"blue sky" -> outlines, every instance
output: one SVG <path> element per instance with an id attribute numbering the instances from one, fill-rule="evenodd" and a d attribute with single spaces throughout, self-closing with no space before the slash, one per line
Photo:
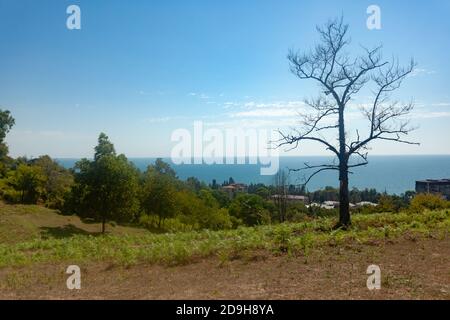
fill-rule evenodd
<path id="1" fill-rule="evenodd" d="M 353 45 L 371 46 L 382 43 L 385 57 L 395 56 L 406 63 L 411 56 L 419 63 L 417 71 L 403 84 L 397 98 L 407 101 L 413 99 L 417 105 L 411 120 L 420 127 L 410 138 L 421 143 L 420 147 L 386 142 L 374 144 L 372 154 L 450 154 L 450 87 L 448 79 L 450 75 L 450 18 L 450 1 L 411 1 L 214 1 L 112 1 L 0 0 L 0 108 L 10 110 L 16 119 L 16 125 L 7 138 L 12 156 L 49 154 L 54 157 L 90 157 L 99 132 L 105 131 L 115 144 L 117 150 L 131 157 L 168 156 L 172 147 L 171 134 L 177 128 L 192 129 L 194 121 L 200 120 L 216 128 L 239 127 L 281 128 L 290 125 L 295 118 L 292 112 L 304 98 L 313 96 L 318 88 L 312 83 L 301 81 L 290 73 L 286 56 L 289 48 L 308 49 L 317 41 L 315 26 L 342 14 L 349 25 Z M 381 7 L 382 30 L 368 30 L 366 26 L 366 8 L 373 3 Z M 66 25 L 66 7 L 75 3 L 81 7 L 81 30 L 67 30 Z M 302 150 L 290 151 L 289 155 L 325 154 L 321 147 L 306 145 Z M 360 119 L 350 117 L 349 121 L 358 127 Z M 359 97 L 355 103 L 367 103 L 367 97 Z"/>

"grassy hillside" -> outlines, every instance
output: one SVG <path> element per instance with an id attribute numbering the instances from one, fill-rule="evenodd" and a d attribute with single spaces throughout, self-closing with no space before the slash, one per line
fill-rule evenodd
<path id="1" fill-rule="evenodd" d="M 91 262 L 109 262 L 122 265 L 130 265 L 143 262 L 173 265 L 187 263 L 202 258 L 214 255 L 225 261 L 243 256 L 249 252 L 263 250 L 276 254 L 285 254 L 307 256 L 311 250 L 318 249 L 324 246 L 340 246 L 353 243 L 362 244 L 372 244 L 383 241 L 391 241 L 400 237 L 407 237 L 413 240 L 422 237 L 442 239 L 447 238 L 450 230 L 450 210 L 428 211 L 419 214 L 403 213 L 388 213 L 365 215 L 354 215 L 352 228 L 348 231 L 332 230 L 335 220 L 330 218 L 324 218 L 301 223 L 291 223 L 253 227 L 239 228 L 235 230 L 190 232 L 167 234 L 154 234 L 142 229 L 119 226 L 108 226 L 110 233 L 106 235 L 97 234 L 101 227 L 97 224 L 87 224 L 74 217 L 62 216 L 51 210 L 36 206 L 12 206 L 0 203 L 0 267 L 27 265 L 38 263 L 68 262 L 72 263 Z"/>
<path id="2" fill-rule="evenodd" d="M 88 223 L 82 221 L 76 216 L 66 216 L 58 214 L 56 211 L 40 206 L 34 205 L 9 205 L 0 201 L 0 244 L 12 244 L 39 239 L 45 239 L 66 238 L 75 235 L 93 235 L 98 234 L 101 230 L 101 225 L 98 223 Z M 146 230 L 143 229 L 112 225 L 107 225 L 107 231 L 113 235 L 136 234 L 146 233 Z"/>

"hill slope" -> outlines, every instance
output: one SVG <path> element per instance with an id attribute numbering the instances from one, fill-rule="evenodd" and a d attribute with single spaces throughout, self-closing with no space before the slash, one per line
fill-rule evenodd
<path id="1" fill-rule="evenodd" d="M 36 239 L 59 238 L 63 238 L 78 234 L 81 235 L 93 235 L 98 234 L 101 230 L 101 225 L 98 223 L 88 223 L 81 221 L 79 217 L 75 216 L 68 216 L 60 215 L 57 211 L 36 205 L 10 205 L 0 201 L 0 244 L 12 244 Z M 107 232 L 114 235 L 135 234 L 148 233 L 144 229 L 112 225 L 108 224 L 107 228 Z"/>
<path id="2" fill-rule="evenodd" d="M 327 217 L 304 222 L 241 228 L 234 230 L 189 232 L 169 234 L 154 234 L 144 229 L 108 225 L 109 235 L 99 235 L 100 225 L 84 223 L 76 217 L 60 216 L 55 211 L 40 207 L 0 204 L 0 298 L 45 298 L 184 299 L 215 298 L 229 299 L 306 298 L 377 298 L 425 298 L 450 299 L 450 285 L 449 281 L 450 259 L 449 254 L 450 210 L 428 211 L 419 214 L 393 213 L 354 215 L 352 227 L 348 231 L 332 230 L 335 220 Z M 80 265 L 82 272 L 82 291 L 67 291 L 65 269 L 72 264 Z M 369 291 L 366 286 L 366 267 L 372 264 L 378 264 L 382 270 L 382 291 Z"/>

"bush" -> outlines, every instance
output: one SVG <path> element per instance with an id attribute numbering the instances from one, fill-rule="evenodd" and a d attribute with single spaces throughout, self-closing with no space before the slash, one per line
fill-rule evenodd
<path id="1" fill-rule="evenodd" d="M 4 181 L 3 194 L 4 199 L 10 202 L 17 203 L 37 204 L 45 190 L 44 188 L 46 180 L 45 176 L 41 168 L 39 167 L 26 164 L 19 164 L 15 170 L 10 170 L 7 175 L 6 181 Z"/>
<path id="2" fill-rule="evenodd" d="M 427 209 L 430 210 L 434 210 L 441 209 L 450 208 L 450 202 L 445 200 L 439 195 L 426 193 L 422 193 L 416 195 L 411 201 L 409 209 L 411 212 L 418 213 L 422 212 Z"/>
<path id="3" fill-rule="evenodd" d="M 4 187 L 6 188 L 1 188 L 0 193 L 1 198 L 3 198 L 6 202 L 11 203 L 20 203 L 21 199 L 21 192 L 9 187 Z"/>
<path id="4" fill-rule="evenodd" d="M 243 222 L 246 226 L 251 226 L 270 223 L 272 219 L 271 214 L 272 209 L 273 211 L 273 204 L 266 201 L 258 195 L 252 194 L 239 194 L 234 198 L 229 207 L 229 211 L 232 216 Z"/>
<path id="5" fill-rule="evenodd" d="M 190 224 L 196 229 L 209 229 L 213 230 L 228 229 L 232 227 L 232 221 L 227 209 L 225 208 L 220 208 L 217 201 L 209 190 L 204 189 L 199 192 L 199 196 L 190 191 L 181 191 L 176 194 L 177 206 L 179 209 L 179 220 L 186 224 Z"/>
<path id="6" fill-rule="evenodd" d="M 44 204 L 48 207 L 55 209 L 62 209 L 64 205 L 64 200 L 69 193 L 74 181 L 73 176 L 70 171 L 64 168 L 48 156 L 42 156 L 32 161 L 33 165 L 41 169 L 45 178 L 44 189 L 43 193 L 41 197 Z"/>
<path id="7" fill-rule="evenodd" d="M 295 203 L 291 204 L 288 204 L 287 209 L 286 215 L 287 221 L 293 222 L 304 221 L 308 214 L 308 208 L 302 203 Z"/>

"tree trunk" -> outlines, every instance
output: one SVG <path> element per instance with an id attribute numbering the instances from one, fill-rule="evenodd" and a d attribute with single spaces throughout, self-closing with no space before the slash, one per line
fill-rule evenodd
<path id="1" fill-rule="evenodd" d="M 339 200 L 340 198 L 339 205 L 339 222 L 337 227 L 344 227 L 344 228 L 349 226 L 351 222 L 350 218 L 349 205 L 349 199 L 348 176 L 348 168 L 346 162 L 340 165 L 340 170 L 339 177 L 340 183 Z"/>
<path id="2" fill-rule="evenodd" d="M 346 136 L 345 132 L 344 111 L 345 106 L 341 104 L 339 107 L 339 118 L 338 122 L 339 126 L 339 174 L 340 186 L 339 199 L 340 197 L 339 206 L 339 221 L 335 228 L 343 227 L 344 229 L 350 225 L 349 199 L 348 178 L 348 159 L 346 149 Z"/>
<path id="3" fill-rule="evenodd" d="M 102 234 L 106 233 L 105 232 L 106 219 L 103 217 L 102 220 Z"/>

